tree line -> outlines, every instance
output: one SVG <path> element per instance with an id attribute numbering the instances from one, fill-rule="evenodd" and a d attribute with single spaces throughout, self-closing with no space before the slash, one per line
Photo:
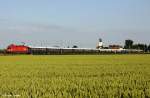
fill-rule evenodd
<path id="1" fill-rule="evenodd" d="M 127 49 L 132 49 L 143 50 L 145 52 L 150 52 L 150 43 L 149 45 L 141 43 L 135 44 L 134 45 L 134 41 L 129 39 L 124 41 L 126 42 L 125 43 L 124 48 Z"/>

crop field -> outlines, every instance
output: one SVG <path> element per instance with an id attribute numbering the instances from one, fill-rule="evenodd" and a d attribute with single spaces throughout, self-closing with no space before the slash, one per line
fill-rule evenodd
<path id="1" fill-rule="evenodd" d="M 150 98 L 150 55 L 48 55 L 40 55 L 42 56 L 36 55 L 14 55 L 10 56 L 0 56 L 0 98 L 59 98 Z"/>

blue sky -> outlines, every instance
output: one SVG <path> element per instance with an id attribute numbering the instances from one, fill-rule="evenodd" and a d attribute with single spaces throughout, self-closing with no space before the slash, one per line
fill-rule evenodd
<path id="1" fill-rule="evenodd" d="M 106 45 L 111 44 L 123 44 L 125 39 L 132 39 L 137 42 L 150 43 L 149 37 L 150 35 L 150 17 L 149 19 L 150 13 L 150 0 L 1 0 L 0 3 L 0 47 L 5 47 L 9 44 L 14 43 L 20 44 L 18 43 L 24 42 L 29 45 L 44 46 L 51 46 L 55 45 L 66 46 L 71 46 L 76 44 L 80 47 L 95 47 L 97 42 L 98 38 L 101 37 Z"/>

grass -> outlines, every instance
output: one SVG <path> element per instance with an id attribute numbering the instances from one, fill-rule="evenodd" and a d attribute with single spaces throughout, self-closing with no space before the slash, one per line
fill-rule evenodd
<path id="1" fill-rule="evenodd" d="M 21 98 L 150 98 L 150 55 L 54 55 L 48 56 L 44 55 L 40 56 L 26 55 L 18 55 L 16 56 L 0 56 L 0 97 L 4 98 L 8 97 L 12 98 L 16 97 Z"/>

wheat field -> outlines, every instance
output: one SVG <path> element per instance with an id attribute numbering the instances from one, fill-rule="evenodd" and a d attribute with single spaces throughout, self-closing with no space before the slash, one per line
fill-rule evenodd
<path id="1" fill-rule="evenodd" d="M 62 98 L 150 98 L 150 55 L 13 55 L 11 56 L 0 56 L 0 97 L 3 98 Z"/>

